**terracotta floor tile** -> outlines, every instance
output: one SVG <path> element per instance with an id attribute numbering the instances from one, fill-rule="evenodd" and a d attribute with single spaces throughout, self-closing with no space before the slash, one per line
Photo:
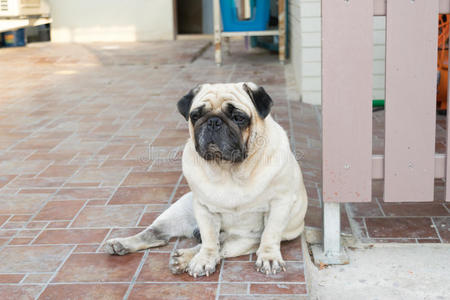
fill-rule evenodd
<path id="1" fill-rule="evenodd" d="M 174 187 L 144 187 L 120 187 L 113 196 L 109 203 L 110 204 L 145 204 L 166 203 L 168 202 L 173 191 Z"/>
<path id="2" fill-rule="evenodd" d="M 152 144 L 152 146 L 164 146 L 162 147 L 171 146 L 182 146 L 187 143 L 186 142 L 188 138 L 188 136 L 183 136 L 185 137 L 158 137 Z"/>
<path id="3" fill-rule="evenodd" d="M 18 286 L 10 285 L 0 285 L 0 296 L 1 294 L 3 299 L 8 299 L 33 300 L 39 293 L 42 289 L 42 286 L 38 285 L 22 285 Z"/>
<path id="4" fill-rule="evenodd" d="M 104 253 L 84 253 L 82 254 L 72 254 L 63 265 L 52 282 L 130 282 L 141 260 L 143 253 L 136 253 L 123 256 L 115 256 Z"/>
<path id="5" fill-rule="evenodd" d="M 86 183 L 101 182 L 103 186 L 116 186 L 119 184 L 129 171 L 129 168 L 102 167 L 103 168 L 85 168 L 78 171 L 77 174 L 68 181 L 68 184 L 79 183 Z"/>
<path id="6" fill-rule="evenodd" d="M 189 282 L 193 281 L 198 282 L 217 282 L 219 278 L 219 274 L 220 264 L 218 265 L 214 274 L 208 277 L 204 276 L 204 277 L 195 278 L 185 273 L 184 274 L 174 275 L 170 272 L 168 264 L 169 264 L 170 253 L 149 253 L 137 280 L 139 282 L 153 281 L 162 282 Z"/>
<path id="7" fill-rule="evenodd" d="M 302 294 L 306 294 L 307 292 L 306 284 L 287 284 L 283 283 L 285 284 L 251 284 L 250 287 L 250 294 Z"/>
<path id="8" fill-rule="evenodd" d="M 155 160 L 151 166 L 150 172 L 160 172 L 177 171 L 181 172 L 182 168 L 181 164 L 181 160 Z"/>
<path id="9" fill-rule="evenodd" d="M 142 218 L 138 225 L 139 226 L 147 226 L 151 225 L 156 218 L 162 213 L 159 212 L 152 212 L 148 213 L 145 213 Z"/>
<path id="10" fill-rule="evenodd" d="M 304 270 L 303 269 L 303 264 L 299 262 L 287 262 L 287 271 L 279 273 L 275 275 L 266 275 L 256 271 L 254 266 L 254 262 L 227 262 L 227 260 L 224 264 L 222 279 L 225 282 L 305 282 Z"/>
<path id="11" fill-rule="evenodd" d="M 31 221 L 33 222 L 29 222 L 26 226 L 26 228 L 31 229 L 40 229 L 46 227 L 46 225 L 49 223 L 45 221 Z"/>
<path id="12" fill-rule="evenodd" d="M 0 176 L 0 188 L 4 187 L 6 185 L 13 179 L 17 176 L 15 175 L 4 175 Z"/>
<path id="13" fill-rule="evenodd" d="M 125 180 L 122 185 L 126 186 L 141 185 L 175 185 L 177 182 L 181 174 L 180 172 L 131 172 Z"/>
<path id="14" fill-rule="evenodd" d="M 144 208 L 140 206 L 126 206 L 122 205 L 120 206 L 86 206 L 81 212 L 75 220 L 71 227 L 126 227 L 135 226 L 137 221 L 140 216 L 142 211 Z"/>
<path id="15" fill-rule="evenodd" d="M 111 144 L 106 146 L 98 153 L 101 154 L 105 154 L 109 155 L 110 159 L 111 157 L 116 158 L 121 158 L 129 151 L 132 146 L 133 145 L 121 144 Z"/>
<path id="16" fill-rule="evenodd" d="M 53 275 L 53 273 L 42 273 L 38 274 L 31 274 L 27 275 L 23 282 L 24 283 L 47 283 Z"/>
<path id="17" fill-rule="evenodd" d="M 251 261 L 250 256 L 251 255 L 242 255 L 240 256 L 227 258 L 224 260 L 229 261 Z"/>
<path id="18" fill-rule="evenodd" d="M 30 188 L 26 189 L 21 189 L 19 193 L 22 194 L 52 194 L 56 192 L 58 190 L 56 189 L 49 188 L 49 189 L 42 188 Z"/>
<path id="19" fill-rule="evenodd" d="M 6 221 L 11 217 L 8 215 L 0 215 L 0 226 L 2 226 L 5 222 L 6 224 Z"/>
<path id="20" fill-rule="evenodd" d="M 73 175 L 79 167 L 80 166 L 68 165 L 54 165 L 50 166 L 43 172 L 38 176 L 42 177 L 69 177 Z"/>
<path id="21" fill-rule="evenodd" d="M 262 300 L 260 299 L 267 300 L 281 300 L 279 299 L 286 300 L 298 300 L 307 299 L 307 296 L 293 295 L 283 295 L 282 299 L 281 297 L 277 295 L 273 296 L 268 296 L 264 295 L 264 297 L 261 295 L 251 295 L 247 296 L 243 295 L 233 296 L 235 295 L 230 295 L 228 296 L 221 296 L 220 295 L 219 300 Z"/>
<path id="22" fill-rule="evenodd" d="M 46 229 L 53 229 L 60 228 L 58 229 L 66 228 L 70 223 L 70 221 L 52 221 L 54 222 L 49 222 L 48 227 L 47 225 Z"/>
<path id="23" fill-rule="evenodd" d="M 31 214 L 35 212 L 42 204 L 48 197 L 44 195 L 29 195 L 31 194 L 23 195 L 10 195 L 0 194 L 0 214 Z"/>
<path id="24" fill-rule="evenodd" d="M 26 245 L 30 243 L 33 239 L 34 238 L 15 238 L 9 242 L 9 245 Z"/>
<path id="25" fill-rule="evenodd" d="M 247 294 L 249 288 L 249 284 L 245 283 L 221 283 L 220 290 L 220 295 L 225 295 L 225 294 L 229 295 L 246 294 Z"/>
<path id="26" fill-rule="evenodd" d="M 56 284 L 50 284 L 44 291 L 39 298 L 41 300 L 64 300 L 69 299 L 74 300 L 97 299 L 99 300 L 104 299 L 113 300 L 118 299 L 116 300 L 122 299 L 128 289 L 128 285 L 124 284 Z"/>
<path id="27" fill-rule="evenodd" d="M 8 221 L 7 223 L 3 225 L 3 228 L 6 229 L 17 229 L 24 228 L 26 224 L 26 222 L 18 222 Z"/>
<path id="28" fill-rule="evenodd" d="M 112 229 L 110 234 L 108 235 L 107 239 L 110 239 L 120 237 L 126 237 L 137 234 L 138 233 L 145 229 L 146 228 L 116 228 Z"/>
<path id="29" fill-rule="evenodd" d="M 60 245 L 56 246 L 49 246 L 8 246 L 0 251 L 0 255 L 2 258 L 2 264 L 0 264 L 0 273 L 14 273 L 37 272 L 50 272 L 55 271 L 57 267 L 61 264 L 63 260 L 68 254 L 73 247 Z"/>
<path id="30" fill-rule="evenodd" d="M 380 208 L 377 202 L 374 201 L 370 203 L 350 203 L 349 202 L 348 207 L 353 217 L 372 217 L 383 216 L 383 213 Z"/>
<path id="31" fill-rule="evenodd" d="M 445 208 L 442 204 L 432 203 L 406 203 L 400 204 L 388 203 L 390 204 L 384 203 L 382 206 L 386 216 L 450 216 L 450 214 Z"/>
<path id="32" fill-rule="evenodd" d="M 299 237 L 295 239 L 290 241 L 285 241 L 281 243 L 281 252 L 284 260 L 289 261 L 302 261 L 303 259 L 302 249 L 301 244 L 301 237 Z"/>
<path id="33" fill-rule="evenodd" d="M 87 245 L 78 245 L 74 251 L 74 253 L 96 253 L 97 250 L 100 245 L 98 244 L 91 244 Z"/>
<path id="34" fill-rule="evenodd" d="M 85 201 L 81 200 L 73 200 L 69 201 L 53 201 L 49 202 L 45 205 L 34 219 L 35 220 L 71 220 L 84 205 Z"/>
<path id="35" fill-rule="evenodd" d="M 141 284 L 137 283 L 134 287 L 128 299 L 133 300 L 149 299 L 154 300 L 177 299 L 204 300 L 214 300 L 217 288 L 217 284 L 207 283 L 198 284 L 194 283 L 159 284 Z"/>
<path id="36" fill-rule="evenodd" d="M 66 182 L 64 185 L 64 187 L 97 187 L 101 185 L 101 182 L 99 181 L 97 182 Z"/>
<path id="37" fill-rule="evenodd" d="M 63 185 L 66 179 L 62 178 L 26 178 L 22 177 L 20 178 L 16 178 L 7 186 L 9 187 L 30 188 L 46 188 L 59 187 Z"/>
<path id="38" fill-rule="evenodd" d="M 173 198 L 173 201 L 171 202 L 175 202 L 180 198 L 187 193 L 191 191 L 189 187 L 190 186 L 183 186 L 179 185 L 177 189 Z"/>
<path id="39" fill-rule="evenodd" d="M 16 222 L 26 222 L 30 220 L 28 219 L 30 219 L 32 215 L 16 215 L 11 218 L 11 221 Z M 1 220 L 0 223 L 1 225 Z"/>
<path id="40" fill-rule="evenodd" d="M 366 223 L 369 235 L 372 238 L 437 238 L 437 235 L 430 218 L 419 217 L 417 218 L 407 218 L 403 217 L 401 218 L 366 218 Z"/>
<path id="41" fill-rule="evenodd" d="M 8 238 L 6 238 L 0 237 L 0 247 L 2 247 L 2 246 L 7 244 L 8 243 L 10 239 Z"/>
<path id="42" fill-rule="evenodd" d="M 41 231 L 40 229 L 24 229 L 26 230 L 22 230 L 17 233 L 17 237 L 29 237 L 33 238 L 37 236 Z"/>
<path id="43" fill-rule="evenodd" d="M 436 226 L 436 228 L 439 232 L 439 234 L 441 238 L 444 243 L 450 243 L 450 217 L 434 217 L 433 219 Z"/>
<path id="44" fill-rule="evenodd" d="M 84 200 L 93 199 L 105 199 L 109 198 L 114 190 L 111 188 L 69 188 L 67 189 L 62 189 L 58 192 L 54 198 L 54 200 L 67 200 L 80 199 Z"/>
<path id="45" fill-rule="evenodd" d="M 16 150 L 26 149 L 39 150 L 50 150 L 59 144 L 62 140 L 60 139 L 47 139 L 33 138 L 20 143 L 13 148 Z"/>
<path id="46" fill-rule="evenodd" d="M 9 283 L 18 283 L 22 280 L 25 275 L 21 274 L 0 274 L 0 284 Z"/>
<path id="47" fill-rule="evenodd" d="M 174 137 L 183 138 L 187 139 L 189 136 L 189 131 L 185 129 L 180 129 L 164 128 L 161 132 L 159 136 L 159 137 L 170 138 Z"/>
<path id="48" fill-rule="evenodd" d="M 32 244 L 86 244 L 101 243 L 110 229 L 52 229 L 50 230 L 44 230 L 37 238 Z"/>
<path id="49" fill-rule="evenodd" d="M 44 152 L 42 153 L 35 153 L 28 157 L 27 160 L 39 160 L 58 161 L 69 161 L 74 157 L 76 153 L 71 153 L 67 152 L 57 153 L 53 152 L 49 153 L 48 152 Z"/>
<path id="50" fill-rule="evenodd" d="M 116 168 L 120 167 L 124 168 L 125 167 L 147 167 L 151 165 L 151 162 L 146 162 L 136 159 L 125 159 L 121 160 L 117 159 L 112 159 L 108 158 L 104 163 L 103 161 L 102 167 L 116 167 Z"/>

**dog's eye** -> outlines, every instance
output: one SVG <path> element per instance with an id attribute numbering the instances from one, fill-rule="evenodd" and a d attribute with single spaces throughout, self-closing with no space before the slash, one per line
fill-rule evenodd
<path id="1" fill-rule="evenodd" d="M 243 123 L 245 121 L 245 117 L 244 117 L 240 115 L 234 115 L 232 118 L 234 122 L 239 123 Z"/>
<path id="2" fill-rule="evenodd" d="M 200 118 L 200 114 L 197 112 L 192 112 L 190 116 L 191 120 L 195 122 L 196 121 Z"/>

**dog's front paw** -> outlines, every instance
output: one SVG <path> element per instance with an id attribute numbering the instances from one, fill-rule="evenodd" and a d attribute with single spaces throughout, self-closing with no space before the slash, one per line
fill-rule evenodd
<path id="1" fill-rule="evenodd" d="M 200 252 L 194 256 L 190 262 L 187 269 L 188 274 L 195 278 L 201 276 L 208 276 L 214 273 L 217 265 L 220 260 L 219 254 L 213 255 Z"/>
<path id="2" fill-rule="evenodd" d="M 268 248 L 264 248 L 257 251 L 257 259 L 255 265 L 256 271 L 264 273 L 267 275 L 272 274 L 276 274 L 282 271 L 286 271 L 286 264 L 282 258 L 280 251 L 277 249 Z"/>
<path id="3" fill-rule="evenodd" d="M 131 252 L 130 249 L 127 248 L 121 240 L 120 238 L 114 238 L 116 239 L 111 239 L 107 241 L 106 242 L 104 248 L 106 252 L 112 255 L 123 255 L 127 254 Z"/>

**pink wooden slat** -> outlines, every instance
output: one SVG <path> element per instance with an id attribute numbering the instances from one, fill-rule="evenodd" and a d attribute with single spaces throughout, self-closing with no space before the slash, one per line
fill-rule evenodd
<path id="1" fill-rule="evenodd" d="M 393 202 L 414 201 L 433 201 L 434 181 L 435 128 L 436 100 L 438 22 L 439 0 L 388 0 L 387 6 L 386 75 L 386 124 L 385 147 L 385 201 Z"/>
<path id="2" fill-rule="evenodd" d="M 338 202 L 363 202 L 371 200 L 372 130 L 372 113 L 371 109 L 372 93 L 372 67 L 373 51 L 372 30 L 373 0 L 365 0 L 343 1 L 322 1 L 322 33 L 323 37 L 322 52 L 322 102 L 323 130 L 322 134 L 323 142 L 323 201 Z"/>
<path id="3" fill-rule="evenodd" d="M 374 0 L 374 15 L 381 16 L 386 15 L 386 12 L 387 0 Z M 448 0 L 439 0 L 439 12 L 442 14 L 446 14 L 450 13 L 450 1 Z"/>

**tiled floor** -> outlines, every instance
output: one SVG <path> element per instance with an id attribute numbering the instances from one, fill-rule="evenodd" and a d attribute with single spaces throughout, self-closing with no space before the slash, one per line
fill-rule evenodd
<path id="1" fill-rule="evenodd" d="M 305 178 L 311 198 L 311 207 L 319 208 L 318 184 L 320 176 L 320 148 L 316 107 L 286 101 L 291 92 L 285 82 L 290 80 L 276 56 L 263 53 L 246 54 L 242 43 L 233 44 L 234 57 L 226 59 L 223 67 L 217 69 L 212 59 L 212 49 L 191 63 L 208 41 L 179 41 L 135 44 L 102 44 L 80 45 L 32 44 L 25 48 L 0 49 L 0 185 L 0 294 L 2 299 L 123 299 L 256 299 L 266 295 L 265 299 L 298 299 L 307 295 L 300 239 L 283 244 L 282 249 L 289 268 L 285 273 L 268 276 L 257 273 L 253 268 L 255 256 L 246 256 L 223 261 L 214 276 L 197 279 L 184 275 L 173 276 L 168 269 L 169 254 L 175 249 L 193 244 L 193 240 L 175 239 L 166 246 L 122 257 L 106 255 L 102 248 L 104 241 L 110 237 L 126 236 L 139 232 L 174 201 L 188 190 L 180 165 L 180 150 L 188 135 L 185 121 L 176 111 L 176 101 L 192 87 L 201 82 L 223 82 L 251 80 L 263 85 L 275 100 L 274 116 L 291 134 L 291 140 L 304 164 Z"/>
<path id="2" fill-rule="evenodd" d="M 222 262 L 218 271 L 212 277 L 195 279 L 185 275 L 173 276 L 168 270 L 168 257 L 174 249 L 192 245 L 193 240 L 174 239 L 166 246 L 123 257 L 108 256 L 101 248 L 107 238 L 127 236 L 139 232 L 153 221 L 156 216 L 189 189 L 181 173 L 180 151 L 188 135 L 184 119 L 176 112 L 175 103 L 189 89 L 201 82 L 226 82 L 251 80 L 264 86 L 275 102 L 272 114 L 289 133 L 292 146 L 301 165 L 309 197 L 307 226 L 321 227 L 321 167 L 320 108 L 288 100 L 294 97 L 292 74 L 277 62 L 277 57 L 263 52 L 246 53 L 241 42 L 232 44 L 233 55 L 225 58 L 224 66 L 218 68 L 214 65 L 212 49 L 199 56 L 207 41 L 179 41 L 135 44 L 100 44 L 80 45 L 32 44 L 25 48 L 0 49 L 0 202 L 0 294 L 3 299 L 145 299 L 281 299 L 299 299 L 307 295 L 300 239 L 282 244 L 282 250 L 288 263 L 288 272 L 267 277 L 253 271 L 254 256 L 239 257 Z M 365 242 L 450 242 L 450 205 L 443 202 L 443 182 L 437 181 L 435 202 L 418 204 L 395 204 L 382 202 L 382 181 L 374 183 L 374 199 L 372 203 L 342 205 L 342 231 L 354 234 Z M 375 149 L 382 149 L 382 112 L 374 115 Z M 438 149 L 446 146 L 439 142 Z"/>
<path id="3" fill-rule="evenodd" d="M 445 203 L 445 182 L 439 179 L 435 181 L 435 186 L 434 199 L 429 200 L 433 202 L 409 203 L 387 203 L 383 201 L 383 186 L 384 182 L 381 180 L 374 180 L 372 185 L 373 191 L 373 198 L 371 203 L 346 204 L 346 209 L 352 225 L 353 233 L 363 241 L 369 243 L 380 242 L 384 243 L 388 242 L 409 243 L 450 243 L 450 203 Z M 376 154 L 384 154 L 384 111 L 374 112 L 373 119 L 373 152 Z M 446 149 L 446 117 L 438 115 L 436 127 L 436 152 L 441 153 L 445 153 Z"/>

